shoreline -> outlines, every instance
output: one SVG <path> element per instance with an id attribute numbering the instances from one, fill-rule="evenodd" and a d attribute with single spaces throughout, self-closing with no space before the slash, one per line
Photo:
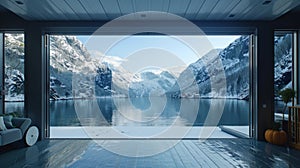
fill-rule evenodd
<path id="1" fill-rule="evenodd" d="M 100 99 L 104 99 L 121 98 L 147 98 L 145 97 L 137 97 L 119 96 L 99 96 L 101 97 L 86 98 L 72 97 L 66 98 L 54 99 L 50 99 L 50 102 L 60 101 L 77 100 L 85 100 Z M 235 100 L 239 100 L 250 101 L 247 99 L 243 99 L 231 97 L 226 98 L 222 97 L 201 97 L 197 98 L 193 97 L 183 97 L 179 98 L 169 97 L 167 98 L 174 99 L 222 99 Z M 8 103 L 13 103 L 20 102 L 24 102 L 24 100 L 6 100 L 3 102 Z M 274 102 L 282 102 L 282 100 L 275 99 Z M 154 97 L 163 97 L 161 96 L 151 96 Z"/>
<path id="2" fill-rule="evenodd" d="M 122 98 L 121 99 L 127 98 L 125 99 L 132 98 L 148 98 L 146 97 L 120 97 L 109 96 L 105 97 L 101 97 L 87 98 L 68 98 L 54 99 L 50 99 L 50 102 L 62 101 L 77 100 L 85 100 L 102 99 Z M 225 98 L 221 97 L 223 98 L 214 97 L 210 98 L 208 97 L 192 98 L 184 97 L 186 98 L 175 98 L 169 97 L 167 98 L 174 99 L 178 99 L 176 100 L 185 99 L 201 99 L 205 100 L 210 99 L 224 99 L 233 100 L 237 100 L 250 101 L 248 100 L 236 98 L 231 98 L 233 97 L 227 98 Z M 9 101 L 5 101 L 5 103 L 9 103 L 24 102 L 24 100 L 15 100 L 17 101 L 11 100 L 12 101 L 7 100 Z M 160 96 L 153 96 L 151 97 L 156 97 L 161 98 Z M 281 101 L 279 100 L 278 100 L 276 101 Z"/>

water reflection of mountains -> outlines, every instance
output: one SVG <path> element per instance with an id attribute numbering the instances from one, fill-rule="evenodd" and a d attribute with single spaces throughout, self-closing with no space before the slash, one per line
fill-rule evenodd
<path id="1" fill-rule="evenodd" d="M 214 105 L 210 99 L 177 99 L 157 97 L 141 98 L 99 98 L 93 101 L 89 100 L 78 100 L 58 101 L 50 102 L 50 119 L 51 126 L 110 126 L 108 125 L 121 126 L 131 125 L 138 126 L 158 126 L 175 124 L 176 125 L 192 125 L 196 126 L 209 125 L 247 125 L 249 122 L 249 102 L 242 100 L 225 100 L 225 104 L 223 114 L 221 110 L 210 111 L 213 115 L 222 114 L 221 118 L 219 122 L 212 121 L 207 122 L 207 115 L 211 106 L 215 106 L 219 100 L 214 100 Z"/>
<path id="2" fill-rule="evenodd" d="M 138 125 L 139 121 L 143 123 L 142 125 L 156 125 L 155 122 L 162 119 L 168 119 L 177 117 L 179 112 L 180 106 L 180 100 L 176 99 L 163 99 L 159 98 L 143 97 L 145 98 L 140 98 L 110 99 L 112 98 L 106 99 L 97 99 L 98 104 L 103 116 L 105 120 L 113 125 L 125 124 L 115 121 L 118 120 L 119 122 L 121 117 L 124 120 L 129 120 L 126 122 L 132 122 Z M 142 113 L 144 118 L 149 117 L 152 119 L 148 119 L 134 120 L 136 119 L 129 114 L 132 113 Z M 115 123 L 112 123 L 113 119 L 113 115 L 118 116 L 118 117 L 114 119 Z M 158 105 L 157 99 L 161 104 L 162 102 L 164 106 Z M 130 113 L 126 113 L 129 111 Z M 122 113 L 122 115 L 118 114 Z"/>

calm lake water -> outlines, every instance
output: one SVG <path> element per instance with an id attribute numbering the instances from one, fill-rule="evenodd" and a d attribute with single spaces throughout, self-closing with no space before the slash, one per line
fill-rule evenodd
<path id="1" fill-rule="evenodd" d="M 196 126 L 211 125 L 249 125 L 249 102 L 242 100 L 220 99 L 168 99 L 156 97 L 151 98 L 100 98 L 93 100 L 74 100 L 54 101 L 50 102 L 50 122 L 51 126 L 78 126 L 82 125 L 87 126 L 106 126 L 110 125 L 119 126 L 124 126 L 128 125 L 133 126 L 162 126 L 173 125 L 188 126 L 192 125 Z"/>
<path id="2" fill-rule="evenodd" d="M 222 99 L 168 99 L 157 97 L 150 98 L 100 98 L 93 100 L 72 100 L 50 101 L 50 122 L 51 126 L 106 126 L 110 125 L 119 126 L 164 126 L 173 125 L 184 126 L 223 125 L 249 125 L 249 102 L 244 100 Z M 24 102 L 9 102 L 4 105 L 6 105 L 6 111 L 15 111 L 24 112 Z"/>

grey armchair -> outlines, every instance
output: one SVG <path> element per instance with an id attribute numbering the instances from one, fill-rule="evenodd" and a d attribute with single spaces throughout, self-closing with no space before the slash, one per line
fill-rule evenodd
<path id="1" fill-rule="evenodd" d="M 14 118 L 13 117 L 12 122 L 15 127 L 16 128 L 11 128 L 6 130 L 0 131 L 0 146 L 2 146 L 16 141 L 21 140 L 26 132 L 26 131 L 31 124 L 31 119 L 29 118 Z"/>

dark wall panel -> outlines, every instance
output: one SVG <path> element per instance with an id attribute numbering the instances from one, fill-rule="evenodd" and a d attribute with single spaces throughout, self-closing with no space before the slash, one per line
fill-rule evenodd
<path id="1" fill-rule="evenodd" d="M 44 54 L 43 55 L 41 28 L 33 24 L 29 24 L 25 30 L 25 44 L 26 42 L 25 49 L 25 114 L 32 119 L 32 125 L 36 125 L 40 131 L 40 137 L 42 140 L 45 136 L 45 132 L 46 115 L 46 85 L 45 87 L 46 77 L 45 72 L 46 60 Z"/>
<path id="2" fill-rule="evenodd" d="M 254 69 L 256 69 L 256 73 L 254 77 L 256 82 L 256 91 L 253 93 L 257 99 L 255 112 L 253 110 L 255 117 L 255 132 L 254 134 L 256 139 L 260 140 L 264 140 L 264 133 L 266 129 L 272 128 L 273 123 L 274 119 L 274 64 L 274 33 L 273 29 L 270 25 L 266 24 L 267 25 L 260 25 L 257 31 L 257 53 L 256 64 Z"/>

